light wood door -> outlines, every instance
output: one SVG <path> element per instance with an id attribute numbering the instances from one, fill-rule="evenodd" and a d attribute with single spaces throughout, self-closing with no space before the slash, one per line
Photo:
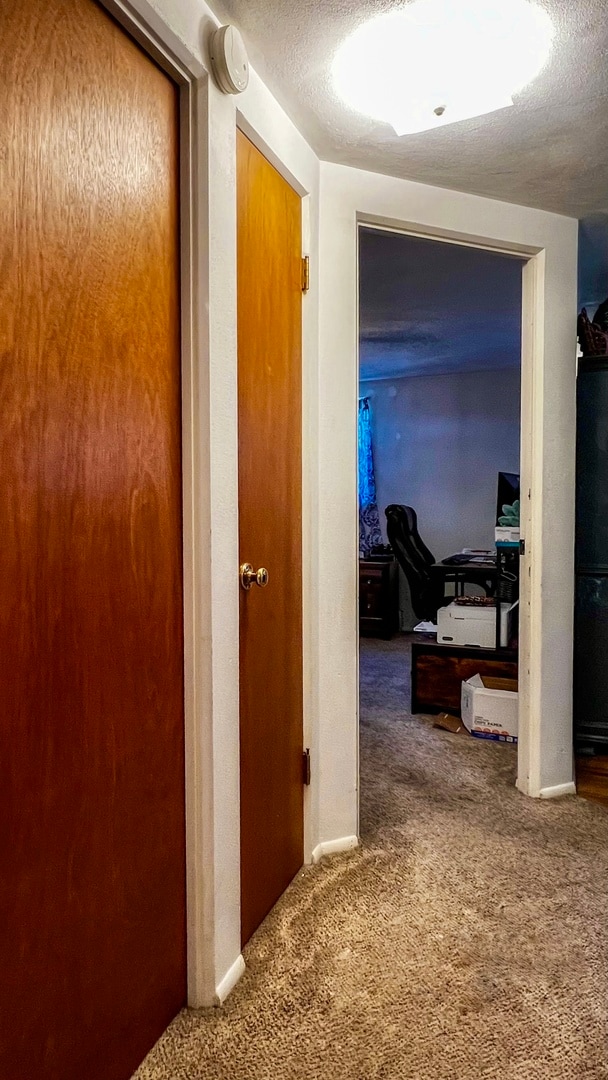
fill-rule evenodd
<path id="1" fill-rule="evenodd" d="M 242 940 L 246 942 L 301 867 L 303 860 L 302 594 L 301 321 L 301 199 L 246 137 L 238 132 L 238 357 L 240 561 L 268 569 L 267 587 L 240 591 L 241 808 Z"/>
<path id="2" fill-rule="evenodd" d="M 0 1076 L 5 1080 L 126 1080 L 186 998 L 178 184 L 178 104 L 176 87 L 93 0 L 0 0 L 0 209 L 0 695 L 2 723 L 0 729 Z"/>

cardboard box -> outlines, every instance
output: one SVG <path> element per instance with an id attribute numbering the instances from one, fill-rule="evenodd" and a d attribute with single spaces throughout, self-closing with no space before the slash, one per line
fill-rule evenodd
<path id="1" fill-rule="evenodd" d="M 462 683 L 461 705 L 463 724 L 474 737 L 513 744 L 517 744 L 518 732 L 518 702 L 517 681 L 510 679 L 500 679 L 477 675 Z"/>
<path id="2" fill-rule="evenodd" d="M 443 712 L 436 717 L 433 727 L 451 732 L 455 734 L 460 733 L 468 733 L 464 726 L 461 718 L 445 712 Z"/>
<path id="3" fill-rule="evenodd" d="M 497 526 L 495 529 L 495 543 L 508 543 L 519 544 L 520 540 L 520 527 L 503 527 Z"/>

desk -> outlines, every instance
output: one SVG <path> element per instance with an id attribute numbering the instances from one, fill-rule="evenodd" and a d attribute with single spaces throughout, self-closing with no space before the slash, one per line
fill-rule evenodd
<path id="1" fill-rule="evenodd" d="M 489 586 L 492 592 L 495 591 L 498 575 L 496 562 L 484 564 L 477 562 L 471 562 L 455 564 L 442 562 L 432 564 L 429 569 L 436 582 L 437 595 L 439 600 L 438 606 L 442 605 L 445 595 L 445 582 L 455 582 L 455 596 L 464 595 L 464 583 L 474 583 L 484 587 Z"/>

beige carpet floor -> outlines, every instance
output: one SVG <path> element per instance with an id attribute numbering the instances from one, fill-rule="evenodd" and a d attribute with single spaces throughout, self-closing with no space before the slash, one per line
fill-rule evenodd
<path id="1" fill-rule="evenodd" d="M 608 811 L 576 797 L 542 803 L 526 799 L 514 789 L 516 750 L 433 729 L 431 720 L 407 714 L 409 656 L 404 638 L 387 643 L 362 643 L 361 849 L 302 872 L 246 948 L 247 973 L 223 1009 L 181 1013 L 136 1075 L 137 1080 L 490 1080 L 597 1080 L 608 1077 Z"/>

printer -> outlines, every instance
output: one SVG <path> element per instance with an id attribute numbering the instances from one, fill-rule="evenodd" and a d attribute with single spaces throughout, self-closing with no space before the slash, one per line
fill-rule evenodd
<path id="1" fill-rule="evenodd" d="M 469 606 L 461 603 L 453 602 L 448 605 L 440 608 L 437 617 L 437 643 L 494 649 L 496 647 L 496 609 L 494 604 L 485 606 L 476 604 Z M 516 605 L 501 604 L 501 618 L 500 647 L 507 647 L 509 640 L 509 629 L 511 612 Z"/>

